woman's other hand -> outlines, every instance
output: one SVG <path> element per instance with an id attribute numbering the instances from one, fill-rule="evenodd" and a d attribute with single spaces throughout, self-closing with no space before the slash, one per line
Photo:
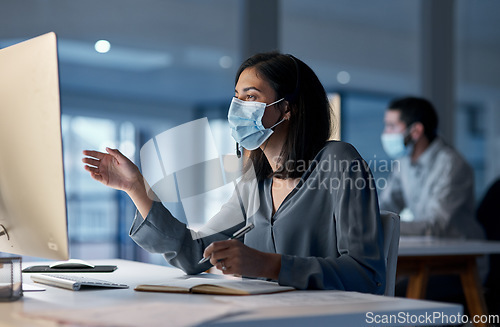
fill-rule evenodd
<path id="1" fill-rule="evenodd" d="M 204 257 L 211 256 L 210 262 L 225 274 L 233 274 L 251 277 L 263 277 L 277 280 L 281 266 L 281 255 L 273 253 L 267 253 L 256 250 L 245 245 L 241 242 L 237 240 L 226 240 L 214 242 L 207 247 L 204 252 Z"/>

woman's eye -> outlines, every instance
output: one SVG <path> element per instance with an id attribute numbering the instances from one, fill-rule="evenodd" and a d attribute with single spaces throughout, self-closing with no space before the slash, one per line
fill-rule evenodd
<path id="1" fill-rule="evenodd" d="M 246 96 L 247 100 L 254 100 L 255 98 L 255 96 L 253 95 L 248 95 Z"/>

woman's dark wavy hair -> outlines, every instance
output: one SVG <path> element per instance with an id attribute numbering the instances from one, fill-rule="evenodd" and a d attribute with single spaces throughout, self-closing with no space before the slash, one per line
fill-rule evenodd
<path id="1" fill-rule="evenodd" d="M 285 98 L 289 104 L 290 114 L 288 135 L 281 151 L 279 161 L 281 165 L 277 171 L 273 172 L 262 150 L 258 148 L 250 152 L 250 159 L 247 163 L 246 169 L 253 164 L 258 181 L 274 176 L 284 179 L 301 177 L 303 173 L 317 154 L 324 146 L 331 134 L 332 118 L 331 110 L 327 96 L 323 86 L 312 69 L 303 62 L 291 55 L 287 55 L 276 52 L 256 54 L 242 63 L 236 75 L 235 86 L 241 74 L 247 68 L 255 68 L 259 77 L 268 81 L 276 93 L 278 99 Z M 284 102 L 277 103 L 283 110 Z"/>

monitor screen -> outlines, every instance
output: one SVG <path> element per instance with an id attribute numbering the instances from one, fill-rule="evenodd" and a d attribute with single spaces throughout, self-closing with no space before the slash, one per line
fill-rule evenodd
<path id="1" fill-rule="evenodd" d="M 50 259 L 67 260 L 69 256 L 61 129 L 61 120 L 57 47 L 56 34 L 49 33 L 0 50 L 0 252 Z"/>

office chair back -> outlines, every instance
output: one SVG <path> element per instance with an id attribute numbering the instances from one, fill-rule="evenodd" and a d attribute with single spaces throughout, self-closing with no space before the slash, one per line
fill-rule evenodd
<path id="1" fill-rule="evenodd" d="M 384 235 L 384 255 L 386 263 L 386 286 L 384 295 L 389 296 L 394 296 L 397 264 L 400 233 L 400 217 L 395 213 L 387 211 L 382 211 L 380 213 Z"/>
<path id="2" fill-rule="evenodd" d="M 486 234 L 487 240 L 498 241 L 500 240 L 500 221 L 498 212 L 500 212 L 500 178 L 493 183 L 493 184 L 488 190 L 478 206 L 476 214 L 477 219 L 482 225 Z M 497 277 L 500 276 L 500 254 L 493 254 L 489 256 L 489 272 L 484 285 L 491 294 L 500 294 L 500 279 Z"/>

